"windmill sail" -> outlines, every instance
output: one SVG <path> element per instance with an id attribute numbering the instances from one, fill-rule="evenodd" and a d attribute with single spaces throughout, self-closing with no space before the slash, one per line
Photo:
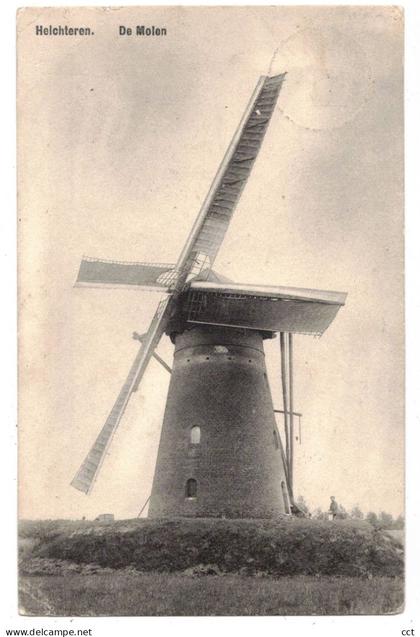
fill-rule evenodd
<path id="1" fill-rule="evenodd" d="M 84 257 L 81 262 L 75 286 L 78 287 L 84 286 L 91 287 L 121 287 L 165 291 L 169 288 L 174 279 L 174 265 L 170 264 L 155 264 L 136 262 L 113 261 L 88 257 Z"/>
<path id="2" fill-rule="evenodd" d="M 92 447 L 71 483 L 78 490 L 88 493 L 92 486 L 106 453 L 113 436 L 123 415 L 131 395 L 136 389 L 146 369 L 148 363 L 164 331 L 167 319 L 165 311 L 170 297 L 166 297 L 160 304 L 142 344 L 125 381 L 106 421 Z"/>
<path id="3" fill-rule="evenodd" d="M 191 253 L 203 254 L 208 257 L 210 266 L 212 265 L 220 247 L 236 206 L 253 167 L 274 110 L 285 74 L 271 77 L 261 77 L 229 147 L 221 164 L 178 261 L 177 269 L 182 271 Z"/>

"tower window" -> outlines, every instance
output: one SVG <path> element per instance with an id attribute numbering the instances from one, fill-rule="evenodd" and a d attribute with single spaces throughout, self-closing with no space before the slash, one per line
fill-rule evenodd
<path id="1" fill-rule="evenodd" d="M 274 447 L 278 450 L 279 448 L 279 444 L 277 431 L 275 430 L 273 430 Z"/>
<path id="2" fill-rule="evenodd" d="M 186 485 L 186 498 L 193 499 L 197 497 L 197 482 L 195 479 L 191 478 L 187 480 Z"/>
<path id="3" fill-rule="evenodd" d="M 201 436 L 201 430 L 199 426 L 195 426 L 191 428 L 190 433 L 190 443 L 194 445 L 196 445 L 200 444 Z"/>

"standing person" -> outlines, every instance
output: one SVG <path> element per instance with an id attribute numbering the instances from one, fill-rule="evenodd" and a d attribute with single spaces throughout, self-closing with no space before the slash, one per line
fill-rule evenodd
<path id="1" fill-rule="evenodd" d="M 338 511 L 338 504 L 336 500 L 335 501 L 335 496 L 330 496 L 330 500 L 331 500 L 330 504 L 329 511 L 332 516 L 332 519 L 335 519 L 337 517 Z"/>

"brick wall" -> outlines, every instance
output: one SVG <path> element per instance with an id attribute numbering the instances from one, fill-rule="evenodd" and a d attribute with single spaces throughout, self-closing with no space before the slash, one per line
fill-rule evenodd
<path id="1" fill-rule="evenodd" d="M 148 517 L 229 517 L 270 518 L 286 512 L 280 483 L 285 480 L 280 450 L 276 447 L 273 433 L 275 426 L 272 400 L 267 380 L 262 336 L 257 333 L 224 328 L 200 327 L 187 331 L 176 337 L 174 360 L 155 473 Z M 197 497 L 187 498 L 186 485 L 189 478 L 197 481 Z M 199 444 L 191 444 L 191 428 L 200 426 L 201 436 Z"/>

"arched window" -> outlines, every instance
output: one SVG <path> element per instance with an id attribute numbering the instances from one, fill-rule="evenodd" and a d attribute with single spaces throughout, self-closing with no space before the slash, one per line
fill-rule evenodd
<path id="1" fill-rule="evenodd" d="M 288 493 L 286 485 L 284 481 L 282 481 L 281 484 L 282 494 L 283 496 L 284 506 L 286 514 L 290 514 L 291 513 Z"/>
<path id="2" fill-rule="evenodd" d="M 196 498 L 197 496 L 197 482 L 195 479 L 191 478 L 187 480 L 186 485 L 186 498 Z"/>
<path id="3" fill-rule="evenodd" d="M 196 445 L 200 444 L 201 434 L 201 430 L 199 426 L 195 426 L 191 428 L 190 433 L 190 443 Z"/>

